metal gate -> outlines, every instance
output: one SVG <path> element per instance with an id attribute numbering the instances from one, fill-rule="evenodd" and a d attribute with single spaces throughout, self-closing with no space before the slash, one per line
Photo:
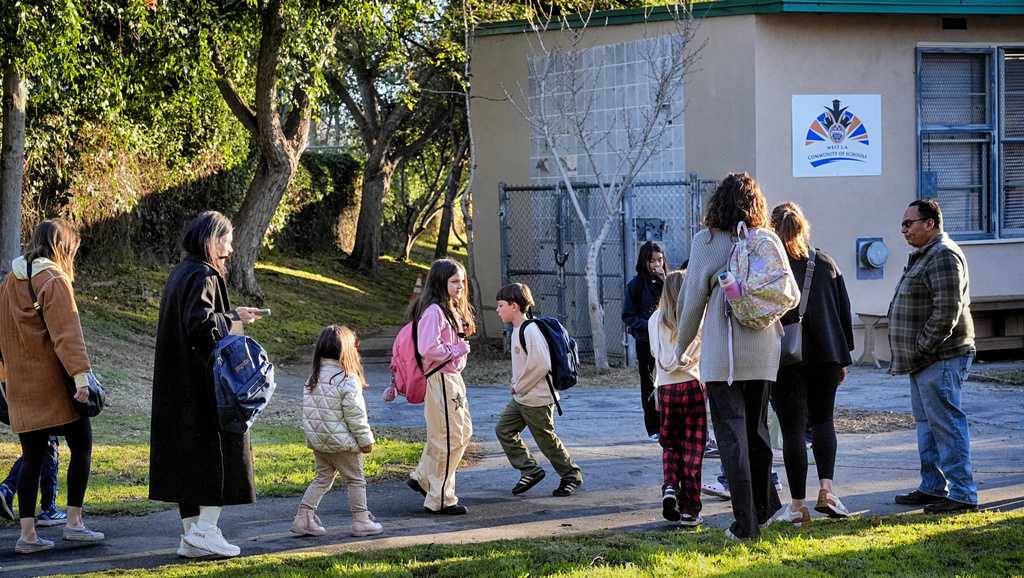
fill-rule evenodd
<path id="1" fill-rule="evenodd" d="M 531 287 L 539 313 L 558 317 L 576 339 L 582 352 L 593 352 L 593 345 L 588 310 L 585 270 L 587 250 L 585 233 L 564 185 L 528 186 L 509 186 L 502 183 L 499 210 L 502 283 L 521 282 Z M 606 348 L 611 360 L 631 362 L 630 346 L 621 317 L 625 284 L 635 273 L 635 262 L 639 246 L 646 240 L 658 240 L 665 246 L 669 266 L 676 269 L 688 256 L 690 240 L 699 228 L 702 200 L 718 183 L 692 175 L 686 181 L 640 182 L 633 185 L 624 198 L 622 210 L 613 215 L 612 229 L 602 248 L 598 263 L 599 293 L 605 316 Z M 607 207 L 596 184 L 580 183 L 573 185 L 582 212 L 591 221 L 594 233 L 607 216 Z"/>

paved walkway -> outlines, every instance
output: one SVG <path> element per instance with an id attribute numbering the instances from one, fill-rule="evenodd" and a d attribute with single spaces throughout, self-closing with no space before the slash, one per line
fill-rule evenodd
<path id="1" fill-rule="evenodd" d="M 297 538 L 287 532 L 298 498 L 263 499 L 251 506 L 226 508 L 221 526 L 230 539 L 241 546 L 245 555 L 308 549 L 327 552 L 429 543 L 460 543 L 519 537 L 548 537 L 608 529 L 627 530 L 666 528 L 660 517 L 660 447 L 645 440 L 637 388 L 579 389 L 568 392 L 562 405 L 567 415 L 557 420 L 560 435 L 584 470 L 585 484 L 579 495 L 556 499 L 549 494 L 559 483 L 554 473 L 524 496 L 514 497 L 508 492 L 518 477 L 499 449 L 493 435 L 494 423 L 509 398 L 505 386 L 471 386 L 469 396 L 477 439 L 485 455 L 474 467 L 459 472 L 459 496 L 470 509 L 468 517 L 440 518 L 422 513 L 422 500 L 401 482 L 370 485 L 368 503 L 387 529 L 384 536 L 360 540 L 348 536 L 349 521 L 343 491 L 333 491 L 323 502 L 321 516 L 330 531 L 322 538 Z M 168 511 L 145 516 L 112 518 L 91 517 L 89 522 L 107 533 L 108 541 L 100 546 L 82 547 L 59 542 L 57 550 L 32 557 L 16 556 L 12 550 L 18 531 L 9 526 L 0 531 L 0 574 L 13 577 L 161 565 L 182 562 L 175 555 L 180 525 L 176 512 Z M 972 424 L 974 465 L 983 504 L 1000 509 L 1024 507 L 1024 388 L 969 382 L 962 397 Z M 840 436 L 836 488 L 850 509 L 861 513 L 882 514 L 909 511 L 891 503 L 892 494 L 915 488 L 919 477 L 914 430 L 903 430 L 890 433 Z M 909 412 L 907 378 L 893 378 L 873 369 L 855 368 L 839 392 L 839 406 Z M 373 424 L 422 427 L 422 406 L 380 402 L 380 386 L 368 391 L 367 399 Z M 712 498 L 705 500 L 704 515 L 709 526 L 724 527 L 732 520 L 728 503 Z M 301 378 L 284 375 L 279 391 L 281 396 L 295 398 L 301 395 Z M 386 382 L 386 367 L 370 365 L 367 378 L 374 384 Z M 705 477 L 717 474 L 718 460 L 705 461 Z M 59 536 L 58 529 L 43 529 L 43 537 Z M 808 487 L 817 486 L 812 467 Z M 778 472 L 785 474 L 777 454 Z"/>

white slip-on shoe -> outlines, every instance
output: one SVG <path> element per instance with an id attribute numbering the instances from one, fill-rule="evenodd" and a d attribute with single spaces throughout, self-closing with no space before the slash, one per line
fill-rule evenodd
<path id="1" fill-rule="evenodd" d="M 189 545 L 199 549 L 211 552 L 220 556 L 229 557 L 239 556 L 241 550 L 238 546 L 228 543 L 222 534 L 219 528 L 202 522 L 197 522 L 183 537 L 183 541 Z"/>
<path id="2" fill-rule="evenodd" d="M 37 536 L 36 540 L 33 542 L 29 542 L 19 538 L 16 543 L 15 552 L 18 554 L 30 554 L 51 549 L 54 547 L 54 542 Z"/>
<path id="3" fill-rule="evenodd" d="M 91 542 L 97 542 L 105 540 L 105 536 L 102 532 L 90 530 L 89 528 L 83 525 L 81 528 L 76 528 L 65 526 L 63 533 L 63 539 L 68 541 Z"/>

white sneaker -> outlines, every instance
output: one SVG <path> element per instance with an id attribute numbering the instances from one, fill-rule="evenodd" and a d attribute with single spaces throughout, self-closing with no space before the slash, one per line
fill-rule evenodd
<path id="1" fill-rule="evenodd" d="M 820 489 L 815 509 L 816 511 L 824 513 L 831 518 L 843 518 L 850 517 L 850 512 L 838 497 L 824 489 Z"/>
<path id="2" fill-rule="evenodd" d="M 184 541 L 184 535 L 182 535 L 179 544 L 177 551 L 177 555 L 181 557 L 192 558 L 201 558 L 215 555 L 214 553 L 209 551 L 194 547 Z"/>
<path id="3" fill-rule="evenodd" d="M 811 518 L 808 508 L 804 505 L 796 511 L 791 510 L 789 505 L 784 505 L 767 521 L 766 526 L 778 523 L 790 523 L 797 528 L 811 523 Z"/>
<path id="4" fill-rule="evenodd" d="M 731 496 L 728 489 L 724 487 L 721 483 L 717 481 L 703 483 L 701 489 L 702 493 L 709 495 L 715 496 L 723 500 L 730 500 Z"/>
<path id="5" fill-rule="evenodd" d="M 182 538 L 185 543 L 201 550 L 205 550 L 214 554 L 226 557 L 233 557 L 240 555 L 240 548 L 227 542 L 223 536 L 219 528 L 202 522 L 197 522 Z"/>

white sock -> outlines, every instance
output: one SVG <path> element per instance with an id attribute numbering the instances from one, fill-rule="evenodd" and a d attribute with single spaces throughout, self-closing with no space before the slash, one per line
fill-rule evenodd
<path id="1" fill-rule="evenodd" d="M 203 524 L 203 528 L 215 527 L 217 526 L 222 509 L 222 507 L 212 506 L 200 506 L 200 514 L 196 523 Z"/>
<path id="2" fill-rule="evenodd" d="M 194 517 L 183 518 L 182 521 L 183 529 L 185 533 L 188 533 L 192 526 L 199 520 L 199 516 L 192 516 Z"/>

